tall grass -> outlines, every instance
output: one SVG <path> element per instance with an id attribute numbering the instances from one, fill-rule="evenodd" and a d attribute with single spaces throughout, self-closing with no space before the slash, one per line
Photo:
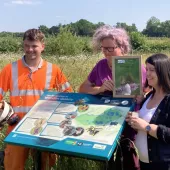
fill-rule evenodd
<path id="1" fill-rule="evenodd" d="M 101 58 L 101 55 L 94 55 L 90 56 L 86 55 L 78 55 L 80 56 L 73 57 L 61 56 L 63 57 L 49 56 L 44 56 L 43 58 L 48 61 L 56 64 L 60 66 L 60 67 L 66 75 L 70 82 L 75 92 L 77 92 L 80 84 L 85 80 L 88 74 L 94 66 L 97 61 Z M 54 169 L 59 170 L 102 170 L 104 166 L 103 163 L 96 161 L 89 160 L 81 158 L 75 158 L 64 156 L 59 156 L 55 166 Z M 0 57 L 0 70 L 8 63 L 12 62 L 22 57 L 22 55 L 20 54 L 1 54 Z M 0 149 L 2 149 L 3 150 L 5 146 L 3 141 L 5 136 L 5 129 L 6 131 L 5 127 L 0 133 Z M 30 156 L 26 163 L 26 165 L 25 169 L 27 170 L 31 170 L 33 165 L 33 161 L 31 157 L 32 156 Z M 8 99 L 8 96 L 6 96 L 6 99 Z"/>
<path id="2" fill-rule="evenodd" d="M 72 56 L 65 56 L 59 57 L 54 55 L 52 56 L 44 56 L 43 58 L 48 61 L 55 64 L 59 65 L 69 80 L 69 81 L 73 88 L 74 92 L 78 92 L 78 89 L 80 85 L 87 77 L 89 73 L 96 63 L 97 62 L 102 58 L 102 54 L 98 54 L 94 55 L 81 55 L 70 57 Z M 59 156 L 55 166 L 54 169 L 59 170 L 102 170 L 104 167 L 103 163 L 96 161 L 89 160 L 81 158 L 73 158 L 65 156 Z M 0 57 L 0 70 L 8 63 L 12 62 L 22 57 L 22 54 L 1 54 Z M 0 133 L 0 149 L 4 149 L 4 144 L 3 140 L 5 135 L 5 127 Z M 32 169 L 33 161 L 31 157 L 28 158 L 26 165 L 26 170 L 30 170 Z M 147 53 L 149 54 L 145 54 L 144 53 L 142 62 L 143 64 L 146 58 L 147 57 L 151 55 L 151 54 Z M 140 53 L 136 53 L 132 55 L 141 55 Z M 8 96 L 6 96 L 6 99 L 8 99 Z"/>

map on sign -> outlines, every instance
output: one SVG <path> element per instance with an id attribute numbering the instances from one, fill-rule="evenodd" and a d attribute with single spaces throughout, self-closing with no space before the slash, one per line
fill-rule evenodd
<path id="1" fill-rule="evenodd" d="M 19 123 L 15 128 L 5 140 L 8 143 L 16 144 L 20 145 L 43 148 L 52 150 L 57 151 L 62 151 L 81 153 L 87 154 L 87 146 L 91 146 L 91 150 L 95 153 L 88 153 L 90 155 L 92 154 L 100 156 L 101 153 L 97 153 L 95 149 L 102 149 L 106 151 L 109 145 L 107 153 L 110 157 L 109 151 L 109 147 L 113 151 L 113 145 L 120 134 L 126 115 L 129 110 L 131 103 L 131 99 L 118 99 L 110 97 L 95 96 L 75 93 L 65 93 L 49 92 L 45 92 L 43 95 L 26 115 Z M 84 151 L 77 148 L 68 147 L 65 146 L 70 145 L 75 145 L 77 144 L 85 147 Z"/>
<path id="2" fill-rule="evenodd" d="M 87 140 L 108 144 L 112 144 L 123 122 L 128 111 L 128 108 L 124 107 L 123 108 L 114 106 L 101 105 L 87 104 L 67 104 L 61 103 L 57 101 L 49 101 L 39 100 L 33 108 L 28 114 L 25 119 L 22 123 L 15 131 L 20 133 L 39 136 L 54 139 L 61 140 L 68 136 L 77 138 Z"/>

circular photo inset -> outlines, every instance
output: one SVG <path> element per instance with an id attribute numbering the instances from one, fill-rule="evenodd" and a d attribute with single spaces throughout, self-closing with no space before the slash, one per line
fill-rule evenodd
<path id="1" fill-rule="evenodd" d="M 68 119 L 73 119 L 77 116 L 77 112 L 71 112 L 67 114 L 66 117 Z"/>
<path id="2" fill-rule="evenodd" d="M 123 105 L 127 105 L 129 102 L 126 100 L 125 100 L 120 103 Z"/>
<path id="3" fill-rule="evenodd" d="M 66 126 L 63 131 L 63 133 L 65 136 L 69 136 L 73 135 L 76 131 L 76 128 L 73 126 Z"/>
<path id="4" fill-rule="evenodd" d="M 77 127 L 75 133 L 74 132 L 73 136 L 79 136 L 83 134 L 84 132 L 84 128 L 80 127 Z"/>
<path id="5" fill-rule="evenodd" d="M 68 120 L 63 120 L 59 125 L 60 128 L 65 128 L 66 126 L 70 126 L 72 122 L 70 121 L 72 120 L 66 119 Z"/>
<path id="6" fill-rule="evenodd" d="M 88 110 L 89 106 L 90 105 L 85 104 L 83 105 L 79 105 L 78 108 L 79 113 L 80 112 L 84 112 Z"/>

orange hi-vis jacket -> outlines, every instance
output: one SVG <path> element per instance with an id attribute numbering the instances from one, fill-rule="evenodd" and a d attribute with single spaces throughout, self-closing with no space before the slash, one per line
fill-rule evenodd
<path id="1" fill-rule="evenodd" d="M 59 68 L 54 64 L 52 64 L 41 59 L 41 61 L 39 65 L 36 69 L 32 71 L 25 62 L 24 57 L 23 58 L 17 61 L 7 65 L 1 72 L 0 75 L 0 100 L 2 100 L 4 95 L 8 90 L 10 93 L 10 103 L 13 108 L 15 113 L 16 113 L 21 117 L 30 110 L 35 103 L 43 93 L 44 90 L 49 90 L 54 89 L 59 90 L 63 92 L 69 92 L 73 91 L 65 76 Z"/>

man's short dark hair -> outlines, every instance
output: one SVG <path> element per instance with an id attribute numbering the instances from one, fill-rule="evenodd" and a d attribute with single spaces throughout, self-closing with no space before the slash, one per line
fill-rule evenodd
<path id="1" fill-rule="evenodd" d="M 24 40 L 35 41 L 39 41 L 43 43 L 44 43 L 45 37 L 45 35 L 38 29 L 31 29 L 27 30 L 24 34 L 23 39 L 24 42 Z"/>

